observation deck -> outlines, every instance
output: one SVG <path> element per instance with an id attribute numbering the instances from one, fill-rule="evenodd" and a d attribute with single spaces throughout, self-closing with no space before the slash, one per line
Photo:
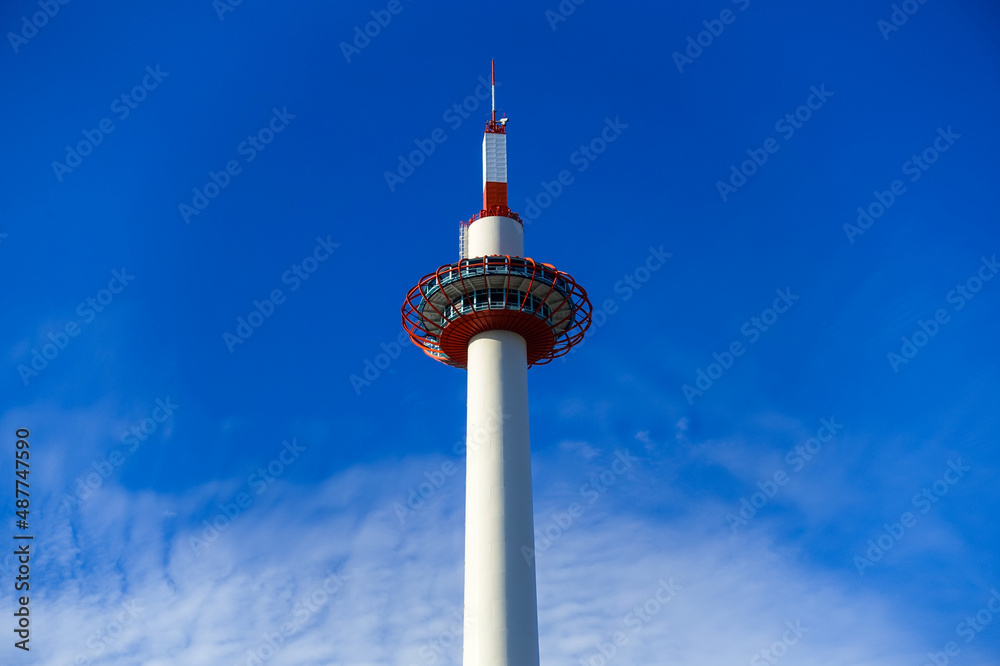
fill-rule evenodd
<path id="1" fill-rule="evenodd" d="M 448 365 L 465 369 L 469 342 L 477 334 L 491 330 L 507 330 L 522 336 L 526 342 L 528 367 L 545 364 L 569 352 L 573 345 L 581 341 L 590 325 L 592 307 L 585 290 L 568 274 L 531 259 L 502 255 L 461 259 L 458 263 L 444 265 L 424 277 L 409 292 L 401 309 L 403 325 L 413 342 L 429 356 Z"/>

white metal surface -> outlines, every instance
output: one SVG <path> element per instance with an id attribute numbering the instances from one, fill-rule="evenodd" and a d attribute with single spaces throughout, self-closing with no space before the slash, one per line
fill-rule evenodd
<path id="1" fill-rule="evenodd" d="M 524 237 L 522 224 L 510 218 L 499 216 L 488 216 L 472 222 L 468 229 L 468 238 L 467 253 L 470 258 L 492 255 L 504 255 L 520 257 L 524 256 Z"/>
<path id="2" fill-rule="evenodd" d="M 467 472 L 466 504 L 464 666 L 539 666 L 535 571 L 533 557 L 526 557 L 523 548 L 534 549 L 525 339 L 511 332 L 497 330 L 480 334 L 471 339 L 468 350 Z"/>
<path id="3" fill-rule="evenodd" d="M 468 250 L 469 246 L 468 225 L 463 222 L 460 222 L 460 229 L 459 250 L 460 259 L 469 258 Z"/>
<path id="4" fill-rule="evenodd" d="M 486 132 L 484 136 L 483 147 L 483 187 L 488 182 L 507 183 L 506 134 Z"/>

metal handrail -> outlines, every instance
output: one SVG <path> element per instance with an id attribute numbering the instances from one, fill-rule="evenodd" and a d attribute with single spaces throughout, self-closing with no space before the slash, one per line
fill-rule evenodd
<path id="1" fill-rule="evenodd" d="M 527 262 L 514 260 L 506 261 L 502 263 L 476 260 L 464 260 L 458 264 L 458 268 L 450 268 L 445 272 L 436 274 L 437 279 L 428 283 L 422 293 L 425 298 L 429 298 L 442 288 L 458 280 L 467 278 L 482 277 L 489 275 L 503 275 L 516 274 L 525 277 L 531 277 L 540 282 L 554 287 L 564 296 L 571 291 L 571 286 L 554 272 L 537 264 L 533 265 L 536 270 L 528 271 L 529 266 Z M 485 257 L 481 259 L 490 259 L 490 257 Z M 477 263 L 465 263 L 472 261 Z"/>

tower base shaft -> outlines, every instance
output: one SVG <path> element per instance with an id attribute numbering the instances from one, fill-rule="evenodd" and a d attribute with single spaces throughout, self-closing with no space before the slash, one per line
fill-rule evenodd
<path id="1" fill-rule="evenodd" d="M 467 475 L 466 501 L 464 666 L 539 666 L 528 406 L 526 348 L 524 338 L 508 331 L 494 330 L 472 337 L 468 350 Z"/>

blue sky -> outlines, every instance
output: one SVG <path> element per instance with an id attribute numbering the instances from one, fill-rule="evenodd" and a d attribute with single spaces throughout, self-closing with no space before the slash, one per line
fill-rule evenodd
<path id="1" fill-rule="evenodd" d="M 0 425 L 9 454 L 0 457 L 12 535 L 15 430 L 30 429 L 33 559 L 31 653 L 3 645 L 3 664 L 460 664 L 462 583 L 465 375 L 398 343 L 401 300 L 422 275 L 457 259 L 458 222 L 479 210 L 481 131 L 490 109 L 480 82 L 496 58 L 498 110 L 508 114 L 510 205 L 526 217 L 526 254 L 572 273 L 600 312 L 584 344 L 564 360 L 529 372 L 542 660 L 599 665 L 601 646 L 625 636 L 608 663 L 754 663 L 982 666 L 1000 661 L 1000 579 L 998 405 L 997 166 L 1000 10 L 983 0 L 827 4 L 719 0 L 684 4 L 345 2 L 86 3 L 13 0 L 0 7 L 4 139 L 0 172 L 0 279 L 3 301 Z M 5 609 L 14 604 L 11 558 L 2 556 L 0 591 Z M 632 461 L 624 473 L 608 472 L 620 455 Z"/>

